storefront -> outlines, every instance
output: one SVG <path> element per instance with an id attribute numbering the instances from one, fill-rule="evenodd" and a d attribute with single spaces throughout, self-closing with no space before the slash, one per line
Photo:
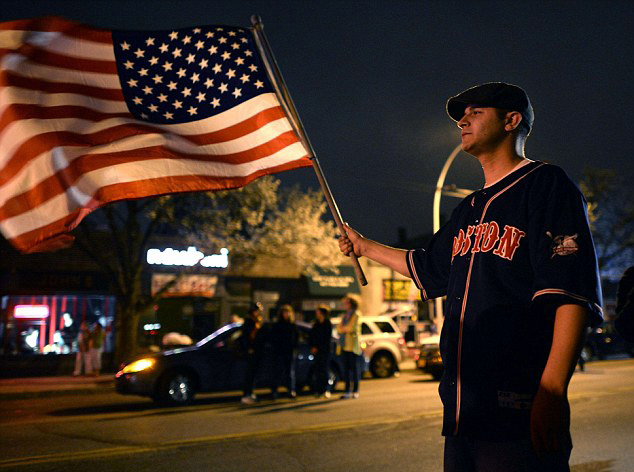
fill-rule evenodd
<path id="1" fill-rule="evenodd" d="M 335 315 L 343 311 L 342 298 L 350 294 L 358 295 L 361 293 L 359 284 L 353 267 L 349 266 L 339 266 L 336 272 L 316 268 L 313 274 L 305 276 L 307 287 L 307 293 L 301 302 L 301 309 L 306 320 L 312 320 L 315 316 L 315 311 L 318 306 L 323 304 L 329 307 L 333 315 Z"/>

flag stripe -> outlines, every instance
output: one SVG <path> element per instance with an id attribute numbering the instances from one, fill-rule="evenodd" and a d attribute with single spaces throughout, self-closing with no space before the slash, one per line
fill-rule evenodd
<path id="1" fill-rule="evenodd" d="M 65 193 L 57 196 L 29 211 L 3 221 L 3 227 L 6 237 L 11 239 L 22 233 L 36 228 L 44 222 L 54 221 L 81 207 L 89 207 L 94 194 L 89 190 L 94 187 L 94 181 L 99 181 L 102 187 L 111 185 L 158 179 L 162 179 L 163 189 L 160 193 L 168 193 L 200 190 L 197 186 L 203 176 L 207 182 L 215 182 L 218 188 L 230 188 L 222 186 L 222 181 L 248 177 L 252 174 L 283 164 L 289 164 L 302 159 L 306 154 L 299 141 L 271 155 L 256 161 L 237 165 L 218 163 L 212 166 L 205 162 L 186 160 L 158 159 L 150 161 L 140 161 L 121 164 L 114 169 L 110 168 L 99 169 L 85 174 L 73 186 L 68 188 Z M 179 177 L 191 178 L 192 187 L 181 188 Z M 118 199 L 139 198 L 127 194 Z M 98 196 L 95 200 L 102 200 Z"/>
<path id="2" fill-rule="evenodd" d="M 152 148 L 137 149 L 118 153 L 96 154 L 84 154 L 76 158 L 66 167 L 58 171 L 53 175 L 32 186 L 28 186 L 24 192 L 2 202 L 0 209 L 0 221 L 17 215 L 39 205 L 64 192 L 74 184 L 83 174 L 96 170 L 106 168 L 114 168 L 121 164 L 157 159 L 157 156 L 166 156 L 165 149 L 160 146 L 156 146 Z M 275 153 L 297 142 L 294 132 L 289 131 L 280 135 L 274 140 L 269 141 L 246 152 L 217 156 L 199 156 L 171 150 L 170 157 L 177 159 L 199 160 L 208 163 L 216 163 L 221 162 L 233 164 L 242 164 L 257 160 Z M 0 200 L 5 200 L 1 196 Z"/>
<path id="3" fill-rule="evenodd" d="M 0 29 L 16 33 L 20 33 L 28 37 L 35 34 L 39 34 L 48 32 L 53 33 L 63 33 L 65 37 L 107 44 L 112 44 L 112 33 L 109 31 L 91 27 L 87 27 L 71 21 L 58 17 L 45 17 L 33 19 L 17 20 L 6 22 L 0 24 Z"/>
<path id="4" fill-rule="evenodd" d="M 115 75 L 117 74 L 117 66 L 113 56 L 111 61 L 105 60 L 97 60 L 93 58 L 72 57 L 67 55 L 59 54 L 31 45 L 20 48 L 20 53 L 14 53 L 10 50 L 4 50 L 0 49 L 0 55 L 4 56 L 9 62 L 14 61 L 26 60 L 37 65 L 72 70 Z"/>

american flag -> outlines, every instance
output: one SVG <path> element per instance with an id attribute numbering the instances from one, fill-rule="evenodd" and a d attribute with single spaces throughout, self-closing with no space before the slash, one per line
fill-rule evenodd
<path id="1" fill-rule="evenodd" d="M 228 26 L 205 26 L 164 31 L 107 31 L 83 26 L 58 17 L 0 23 L 0 231 L 15 247 L 24 252 L 50 250 L 68 245 L 72 238 L 68 233 L 91 211 L 109 202 L 170 193 L 237 188 L 263 175 L 311 165 L 306 150 L 293 130 L 268 77 L 250 29 Z"/>

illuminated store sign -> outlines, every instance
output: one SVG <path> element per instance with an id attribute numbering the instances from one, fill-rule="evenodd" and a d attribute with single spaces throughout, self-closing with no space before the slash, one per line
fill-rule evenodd
<path id="1" fill-rule="evenodd" d="M 146 259 L 149 264 L 175 266 L 192 266 L 199 264 L 204 267 L 215 268 L 227 268 L 229 264 L 229 258 L 228 260 L 229 251 L 225 248 L 220 249 L 220 253 L 205 256 L 203 252 L 199 251 L 196 247 L 191 246 L 186 250 L 176 250 L 171 248 L 167 248 L 163 250 L 152 248 L 147 251 Z"/>
<path id="2" fill-rule="evenodd" d="M 48 305 L 16 305 L 14 309 L 14 318 L 21 319 L 45 319 L 49 317 L 49 310 L 50 310 Z"/>

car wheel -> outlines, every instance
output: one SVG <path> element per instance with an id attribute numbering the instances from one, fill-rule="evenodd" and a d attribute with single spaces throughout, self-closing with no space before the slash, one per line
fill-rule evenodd
<path id="1" fill-rule="evenodd" d="M 390 376 L 394 374 L 395 368 L 395 362 L 393 356 L 388 353 L 382 352 L 374 355 L 371 361 L 370 369 L 374 377 L 379 378 L 385 378 Z"/>
<path id="2" fill-rule="evenodd" d="M 159 383 L 158 390 L 154 398 L 161 403 L 173 405 L 186 404 L 192 401 L 195 395 L 195 385 L 192 377 L 188 374 L 180 372 L 173 372 L 165 375 Z"/>

